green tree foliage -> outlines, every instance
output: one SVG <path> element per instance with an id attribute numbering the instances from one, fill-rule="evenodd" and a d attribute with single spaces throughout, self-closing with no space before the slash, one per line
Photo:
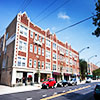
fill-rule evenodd
<path id="1" fill-rule="evenodd" d="M 85 60 L 81 59 L 80 58 L 79 64 L 80 62 L 80 72 L 82 80 L 86 78 L 84 77 L 87 75 L 85 75 L 87 71 L 87 62 Z"/>
<path id="2" fill-rule="evenodd" d="M 98 69 L 97 69 L 93 71 L 93 75 L 94 77 L 99 76 L 100 76 L 100 68 Z"/>
<path id="3" fill-rule="evenodd" d="M 96 25 L 96 28 L 94 32 L 92 34 L 97 36 L 95 37 L 99 37 L 100 35 L 100 0 L 98 0 L 95 5 L 96 6 L 95 11 L 96 9 L 96 13 L 94 17 L 93 18 L 93 23 L 95 27 Z"/>

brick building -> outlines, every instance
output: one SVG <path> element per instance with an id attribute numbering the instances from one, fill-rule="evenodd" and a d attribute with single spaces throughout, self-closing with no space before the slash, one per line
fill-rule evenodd
<path id="1" fill-rule="evenodd" d="M 51 34 L 50 29 L 44 30 L 37 26 L 32 23 L 25 12 L 23 13 L 19 13 L 9 25 L 6 29 L 6 31 L 2 38 L 1 36 L 0 43 L 0 82 L 3 84 L 10 85 L 10 86 L 22 84 L 27 82 L 27 84 L 30 84 L 32 82 L 40 82 L 49 77 L 53 77 L 58 81 L 65 78 L 67 80 L 74 76 L 74 77 L 78 77 L 79 75 L 79 56 L 78 52 L 71 48 L 71 46 L 67 44 L 69 43 L 64 43 L 57 39 L 56 34 Z"/>

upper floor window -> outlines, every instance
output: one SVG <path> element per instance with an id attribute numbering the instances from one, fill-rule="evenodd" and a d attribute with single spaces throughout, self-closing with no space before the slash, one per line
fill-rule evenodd
<path id="1" fill-rule="evenodd" d="M 38 47 L 38 54 L 41 55 L 41 49 L 42 48 Z"/>
<path id="2" fill-rule="evenodd" d="M 29 67 L 32 67 L 32 59 L 29 59 Z"/>
<path id="3" fill-rule="evenodd" d="M 66 56 L 68 56 L 68 50 L 66 50 Z"/>
<path id="4" fill-rule="evenodd" d="M 6 41 L 8 38 L 8 32 L 6 35 Z"/>
<path id="5" fill-rule="evenodd" d="M 44 69 L 44 61 L 42 61 L 42 69 Z"/>
<path id="6" fill-rule="evenodd" d="M 27 43 L 25 41 L 19 40 L 19 50 L 24 51 L 24 53 L 27 49 Z"/>
<path id="7" fill-rule="evenodd" d="M 17 66 L 19 66 L 26 67 L 26 58 L 24 57 L 19 56 L 17 59 Z"/>
<path id="8" fill-rule="evenodd" d="M 33 32 L 31 30 L 30 35 L 30 37 L 33 38 Z"/>
<path id="9" fill-rule="evenodd" d="M 56 68 L 56 64 L 53 64 L 53 70 L 54 70 L 58 69 Z"/>
<path id="10" fill-rule="evenodd" d="M 44 48 L 42 48 L 42 56 L 44 56 Z"/>
<path id="11" fill-rule="evenodd" d="M 68 58 L 66 58 L 66 64 L 68 64 Z"/>
<path id="12" fill-rule="evenodd" d="M 46 46 L 50 47 L 51 45 L 50 44 L 50 40 L 47 40 L 46 38 Z"/>
<path id="13" fill-rule="evenodd" d="M 41 41 L 41 36 L 39 36 L 39 41 Z"/>
<path id="14" fill-rule="evenodd" d="M 37 53 L 37 46 L 34 46 L 34 53 Z"/>
<path id="15" fill-rule="evenodd" d="M 56 49 L 56 45 L 57 44 L 53 43 L 53 49 Z"/>
<path id="16" fill-rule="evenodd" d="M 37 41 L 37 34 L 35 32 L 35 38 Z"/>
<path id="17" fill-rule="evenodd" d="M 36 60 L 34 60 L 34 68 L 36 68 Z"/>
<path id="18" fill-rule="evenodd" d="M 30 44 L 30 52 L 33 52 L 33 46 L 34 45 Z"/>
<path id="19" fill-rule="evenodd" d="M 57 60 L 56 59 L 56 53 L 53 53 L 53 59 Z"/>
<path id="20" fill-rule="evenodd" d="M 20 34 L 23 34 L 21 35 L 27 36 L 28 30 L 27 28 L 21 25 L 20 28 Z"/>
<path id="21" fill-rule="evenodd" d="M 46 63 L 46 69 L 49 70 L 50 70 L 50 63 Z"/>
<path id="22" fill-rule="evenodd" d="M 50 60 L 50 51 L 46 50 L 46 58 L 49 58 Z"/>
<path id="23" fill-rule="evenodd" d="M 38 61 L 38 68 L 40 68 L 40 61 Z"/>

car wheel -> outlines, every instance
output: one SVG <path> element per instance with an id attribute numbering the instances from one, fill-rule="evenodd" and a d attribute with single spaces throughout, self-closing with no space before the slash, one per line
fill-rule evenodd
<path id="1" fill-rule="evenodd" d="M 47 89 L 49 89 L 49 85 L 47 85 Z"/>

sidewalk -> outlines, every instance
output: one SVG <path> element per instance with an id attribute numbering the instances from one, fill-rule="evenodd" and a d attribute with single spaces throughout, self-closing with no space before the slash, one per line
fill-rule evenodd
<path id="1" fill-rule="evenodd" d="M 32 86 L 22 86 L 12 87 L 1 85 L 0 86 L 0 95 L 13 93 L 22 92 L 28 91 L 37 90 L 41 89 L 41 85 L 39 84 L 35 84 Z"/>

